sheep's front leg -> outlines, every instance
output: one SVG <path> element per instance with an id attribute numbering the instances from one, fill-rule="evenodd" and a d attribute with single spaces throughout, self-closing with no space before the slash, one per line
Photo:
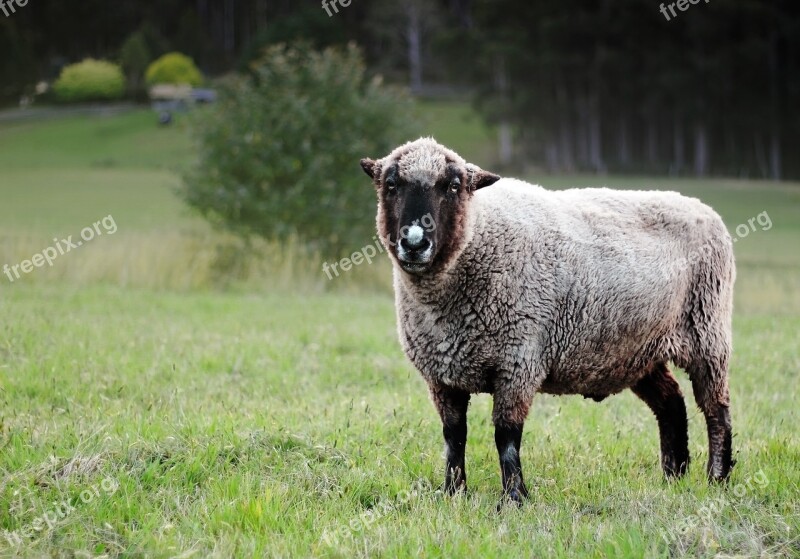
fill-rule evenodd
<path id="1" fill-rule="evenodd" d="M 467 412 L 470 396 L 468 392 L 444 386 L 430 386 L 433 401 L 441 418 L 443 426 L 443 434 L 446 445 L 446 469 L 444 490 L 451 495 L 458 491 L 466 491 L 465 453 L 467 436 Z"/>
<path id="2" fill-rule="evenodd" d="M 495 427 L 495 440 L 500 462 L 504 499 L 508 499 L 520 506 L 524 498 L 528 498 L 528 491 L 524 483 L 520 455 L 520 449 L 524 423 L 530 404 L 530 399 L 517 394 L 513 392 L 497 391 L 494 396 L 493 420 Z"/>

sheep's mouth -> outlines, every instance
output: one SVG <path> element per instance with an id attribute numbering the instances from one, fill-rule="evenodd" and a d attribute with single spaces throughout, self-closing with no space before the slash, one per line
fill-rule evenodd
<path id="1" fill-rule="evenodd" d="M 405 250 L 402 246 L 398 246 L 396 255 L 399 265 L 405 272 L 413 274 L 421 274 L 427 272 L 431 267 L 433 259 L 433 248 L 431 244 L 426 250 L 420 251 L 411 251 Z"/>
<path id="2" fill-rule="evenodd" d="M 408 273 L 417 274 L 422 274 L 429 270 L 431 266 L 429 262 L 408 262 L 400 260 L 399 259 L 399 263 L 402 269 Z"/>

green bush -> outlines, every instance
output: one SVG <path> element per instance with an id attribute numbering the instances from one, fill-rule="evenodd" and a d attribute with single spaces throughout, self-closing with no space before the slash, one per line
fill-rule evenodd
<path id="1" fill-rule="evenodd" d="M 378 79 L 368 80 L 360 51 L 353 45 L 342 51 L 330 48 L 318 53 L 306 45 L 291 48 L 283 45 L 267 48 L 264 57 L 251 66 L 251 76 L 232 79 L 221 87 L 219 101 L 199 119 L 200 162 L 185 178 L 184 199 L 213 222 L 246 237 L 250 235 L 282 240 L 297 236 L 314 250 L 324 250 L 329 255 L 370 243 L 375 231 L 375 193 L 359 164 L 360 158 L 383 156 L 399 143 L 412 138 L 413 108 L 410 98 L 382 85 Z"/>
<path id="2" fill-rule="evenodd" d="M 146 80 L 149 85 L 164 84 L 199 86 L 202 82 L 203 78 L 201 73 L 191 58 L 180 53 L 173 52 L 164 55 L 153 62 L 148 68 L 146 72 Z"/>
<path id="3" fill-rule="evenodd" d="M 62 71 L 60 76 L 54 85 L 54 91 L 57 99 L 66 102 L 75 102 L 109 100 L 120 99 L 125 93 L 125 78 L 119 66 L 107 61 L 87 59 L 82 62 L 67 66 Z"/>
<path id="4" fill-rule="evenodd" d="M 131 97 L 135 98 L 146 99 L 146 94 L 144 84 L 144 75 L 149 65 L 153 59 L 150 52 L 145 34 L 141 31 L 136 31 L 129 36 L 123 44 L 120 50 L 120 62 L 123 69 L 126 73 L 129 91 Z"/>

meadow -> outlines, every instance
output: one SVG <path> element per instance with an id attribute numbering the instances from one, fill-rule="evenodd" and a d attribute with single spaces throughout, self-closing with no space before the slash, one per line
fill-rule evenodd
<path id="1" fill-rule="evenodd" d="M 421 378 L 404 357 L 397 341 L 388 261 L 363 265 L 330 282 L 320 271 L 325 255 L 304 254 L 296 246 L 262 242 L 250 246 L 213 229 L 185 208 L 174 192 L 192 156 L 191 129 L 184 118 L 171 127 L 157 128 L 152 112 L 137 111 L 106 118 L 74 118 L 0 124 L 0 265 L 17 263 L 110 214 L 119 228 L 12 282 L 0 277 L 0 557 L 680 557 L 800 557 L 800 447 L 796 390 L 800 352 L 800 184 L 750 181 L 531 175 L 525 178 L 551 188 L 597 185 L 677 190 L 702 199 L 719 211 L 734 236 L 738 270 L 731 383 L 736 467 L 728 486 L 709 486 L 704 477 L 707 443 L 703 417 L 694 405 L 687 377 L 679 373 L 689 412 L 691 467 L 685 479 L 667 484 L 659 467 L 657 426 L 648 408 L 629 391 L 599 403 L 577 397 L 537 396 L 526 427 L 521 454 L 532 499 L 523 508 L 495 511 L 501 490 L 487 395 L 472 399 L 467 456 L 471 493 L 449 499 L 436 490 L 443 477 L 441 427 Z M 429 103 L 423 107 L 432 134 L 480 165 L 491 166 L 491 136 L 466 106 Z"/>

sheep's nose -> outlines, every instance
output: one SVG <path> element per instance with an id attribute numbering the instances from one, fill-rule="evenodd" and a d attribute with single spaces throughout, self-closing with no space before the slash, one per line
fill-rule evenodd
<path id="1" fill-rule="evenodd" d="M 425 238 L 423 229 L 419 225 L 414 225 L 409 228 L 407 235 L 401 238 L 400 243 L 403 249 L 416 252 L 425 250 L 432 244 L 429 240 Z"/>

